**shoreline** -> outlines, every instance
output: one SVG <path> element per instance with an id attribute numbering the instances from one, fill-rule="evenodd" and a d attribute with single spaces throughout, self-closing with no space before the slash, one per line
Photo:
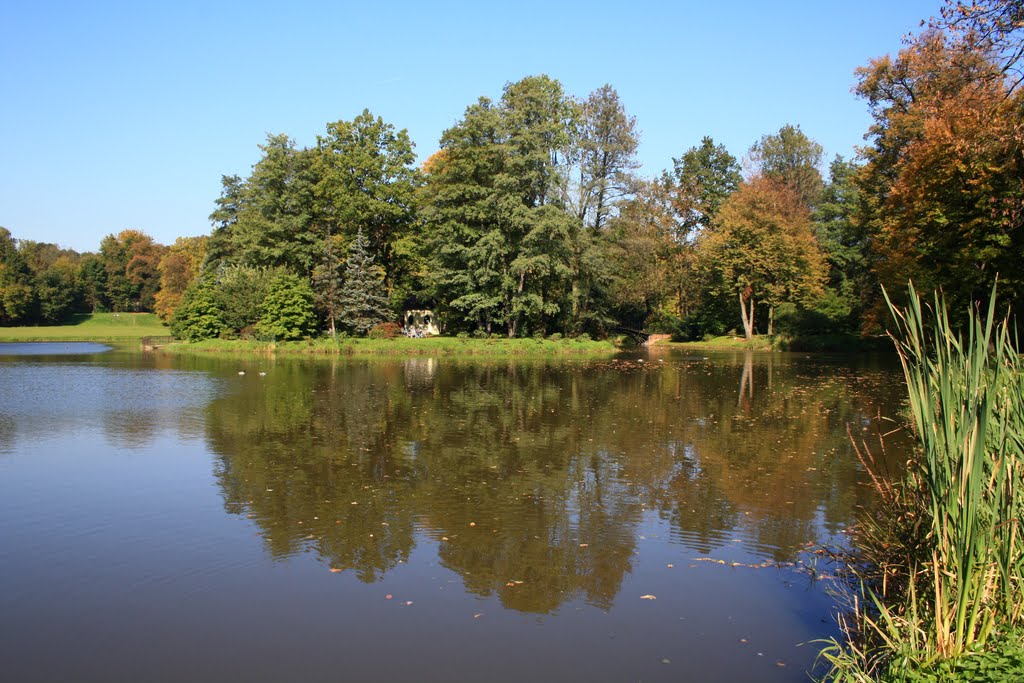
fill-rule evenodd
<path id="1" fill-rule="evenodd" d="M 226 354 L 304 356 L 405 356 L 409 357 L 468 356 L 610 356 L 618 352 L 618 348 L 610 341 L 563 339 L 483 339 L 448 337 L 411 338 L 398 337 L 391 339 L 368 339 L 364 338 L 320 339 L 285 342 L 268 342 L 233 340 L 209 340 L 198 342 L 177 342 L 161 347 L 162 351 L 178 354 Z"/>

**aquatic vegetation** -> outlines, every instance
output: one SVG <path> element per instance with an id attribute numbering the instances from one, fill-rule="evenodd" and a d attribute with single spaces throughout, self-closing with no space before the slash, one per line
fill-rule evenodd
<path id="1" fill-rule="evenodd" d="M 909 305 L 903 310 L 888 302 L 896 325 L 892 337 L 899 353 L 907 386 L 910 425 L 919 443 L 902 479 L 894 482 L 872 474 L 887 513 L 865 520 L 859 529 L 860 563 L 854 568 L 861 585 L 847 629 L 847 643 L 831 642 L 821 654 L 832 667 L 827 678 L 834 681 L 931 680 L 942 670 L 941 680 L 957 680 L 958 673 L 974 670 L 981 661 L 1000 661 L 1022 674 L 1018 642 L 1007 635 L 1024 626 L 1024 532 L 1021 527 L 1024 510 L 1024 367 L 1008 318 L 997 322 L 994 289 L 985 315 L 972 309 L 962 333 L 951 327 L 943 300 L 936 294 L 932 308 L 924 308 L 911 286 Z M 872 470 L 874 461 L 864 452 L 865 464 Z"/>

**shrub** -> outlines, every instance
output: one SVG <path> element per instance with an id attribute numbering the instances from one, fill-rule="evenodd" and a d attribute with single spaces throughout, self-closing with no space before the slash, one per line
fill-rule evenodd
<path id="1" fill-rule="evenodd" d="M 172 316 L 170 324 L 171 331 L 174 336 L 191 342 L 218 337 L 225 328 L 223 313 L 216 296 L 216 286 L 211 278 L 200 278 L 191 283 L 184 292 L 181 303 Z"/>
<path id="2" fill-rule="evenodd" d="M 314 330 L 316 320 L 313 308 L 313 293 L 307 281 L 289 273 L 282 272 L 275 276 L 269 285 L 269 290 L 261 308 L 262 314 L 256 326 L 256 333 L 264 339 L 285 340 L 299 339 L 310 334 Z"/>
<path id="3" fill-rule="evenodd" d="M 393 322 L 385 322 L 377 324 L 370 328 L 367 336 L 372 339 L 392 339 L 402 334 L 402 330 L 401 326 Z"/>

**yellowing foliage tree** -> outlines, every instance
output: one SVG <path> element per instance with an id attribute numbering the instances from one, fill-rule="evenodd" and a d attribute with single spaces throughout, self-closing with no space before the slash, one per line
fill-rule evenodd
<path id="1" fill-rule="evenodd" d="M 755 301 L 760 301 L 769 307 L 768 333 L 773 334 L 774 307 L 792 301 L 809 307 L 822 293 L 827 274 L 826 260 L 814 236 L 810 212 L 800 195 L 782 182 L 758 175 L 745 183 L 722 204 L 714 224 L 698 238 L 698 247 L 702 261 L 717 277 L 722 293 L 737 296 L 746 338 L 750 339 L 754 332 Z"/>
<path id="2" fill-rule="evenodd" d="M 863 219 L 872 249 L 870 258 L 876 279 L 892 291 L 900 291 L 909 277 L 923 289 L 943 288 L 953 310 L 963 310 L 965 302 L 985 298 L 998 274 L 1003 295 L 1019 302 L 1024 294 L 1024 267 L 1019 256 L 1024 239 L 1024 98 L 991 50 L 979 46 L 977 36 L 967 39 L 932 28 L 911 40 L 895 59 L 883 56 L 860 70 L 857 92 L 868 101 L 875 122 L 869 134 L 872 144 L 864 153 L 867 161 L 858 179 L 865 202 Z"/>
<path id="3" fill-rule="evenodd" d="M 160 287 L 155 296 L 154 310 L 163 320 L 169 320 L 181 302 L 184 291 L 201 270 L 206 256 L 207 236 L 179 237 L 160 260 L 158 267 L 160 279 Z"/>

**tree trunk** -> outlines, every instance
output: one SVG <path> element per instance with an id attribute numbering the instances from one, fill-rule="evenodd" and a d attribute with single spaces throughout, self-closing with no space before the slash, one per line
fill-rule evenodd
<path id="1" fill-rule="evenodd" d="M 769 306 L 768 334 L 768 336 L 773 336 L 774 332 L 774 320 L 775 306 Z"/>
<path id="2" fill-rule="evenodd" d="M 739 300 L 741 311 L 742 322 L 744 327 L 745 337 L 747 341 L 752 340 L 754 320 L 754 298 L 752 292 L 749 297 L 749 314 L 744 299 L 744 292 L 739 292 Z"/>

